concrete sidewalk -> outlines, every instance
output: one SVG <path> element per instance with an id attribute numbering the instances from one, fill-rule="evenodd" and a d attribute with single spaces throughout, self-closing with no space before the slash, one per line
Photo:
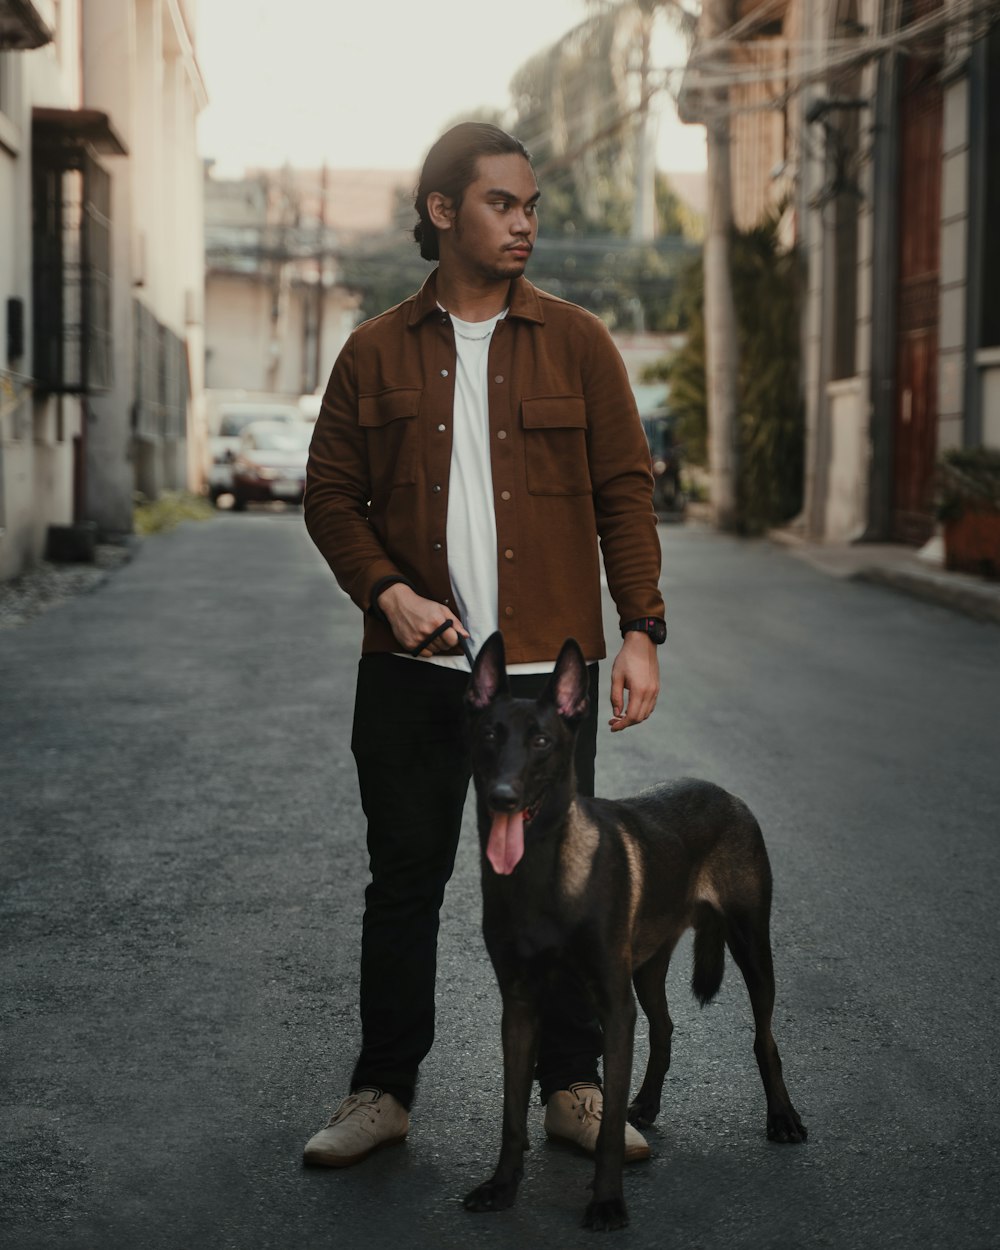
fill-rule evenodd
<path id="1" fill-rule="evenodd" d="M 918 549 L 899 544 L 880 543 L 824 544 L 805 541 L 792 530 L 771 530 L 767 538 L 787 549 L 789 553 L 820 571 L 839 578 L 872 582 L 947 607 L 976 619 L 1000 624 L 1000 582 L 945 570 L 943 563 L 920 553 Z"/>

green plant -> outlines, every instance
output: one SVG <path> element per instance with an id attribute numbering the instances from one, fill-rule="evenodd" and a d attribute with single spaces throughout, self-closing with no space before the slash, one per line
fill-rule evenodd
<path id="1" fill-rule="evenodd" d="M 149 500 L 138 491 L 134 497 L 133 521 L 136 533 L 142 536 L 172 530 L 179 523 L 191 520 L 198 521 L 212 519 L 215 515 L 214 509 L 204 497 L 185 492 L 166 492 L 155 500 Z"/>
<path id="2" fill-rule="evenodd" d="M 978 447 L 954 449 L 945 452 L 938 462 L 937 473 L 936 512 L 940 520 L 957 520 L 966 510 L 1000 512 L 1000 450 Z"/>
<path id="3" fill-rule="evenodd" d="M 804 414 L 800 388 L 801 271 L 797 252 L 782 249 L 778 236 L 778 218 L 772 215 L 754 230 L 733 232 L 732 275 L 739 336 L 740 359 L 738 428 L 737 527 L 744 533 L 758 533 L 795 515 L 801 507 L 804 449 Z M 665 378 L 670 384 L 670 406 L 678 421 L 678 435 L 689 463 L 707 463 L 707 402 L 703 267 L 700 257 L 681 275 L 677 287 L 677 319 L 690 327 L 686 345 L 675 356 L 647 371 L 648 379 Z"/>

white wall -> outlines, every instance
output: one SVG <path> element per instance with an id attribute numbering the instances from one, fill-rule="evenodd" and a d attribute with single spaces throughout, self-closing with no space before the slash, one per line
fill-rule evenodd
<path id="1" fill-rule="evenodd" d="M 81 432 L 80 403 L 74 397 L 56 397 L 35 392 L 31 379 L 32 361 L 31 111 L 34 106 L 77 108 L 81 101 L 79 24 L 80 0 L 65 0 L 59 6 L 55 42 L 30 52 L 1 53 L 5 58 L 3 111 L 0 115 L 0 306 L 4 322 L 0 339 L 0 579 L 10 578 L 43 556 L 48 526 L 74 520 L 73 468 L 74 440 Z M 6 360 L 6 302 L 12 296 L 24 302 L 26 350 L 20 361 Z"/>
<path id="2" fill-rule="evenodd" d="M 207 275 L 205 312 L 207 360 L 206 385 L 214 389 L 240 389 L 296 396 L 301 393 L 303 380 L 304 299 L 315 299 L 314 289 L 296 285 L 289 289 L 277 341 L 272 338 L 270 283 L 256 275 L 214 272 Z M 356 300 L 340 288 L 330 287 L 325 298 L 319 372 L 321 389 L 325 384 L 335 359 L 356 321 Z M 269 372 L 269 364 L 276 358 L 277 370 Z"/>

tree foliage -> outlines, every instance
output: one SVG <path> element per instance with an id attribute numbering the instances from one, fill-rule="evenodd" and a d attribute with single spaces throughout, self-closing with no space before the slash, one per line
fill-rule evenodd
<path id="1" fill-rule="evenodd" d="M 701 221 L 675 194 L 665 174 L 656 174 L 657 238 L 651 244 L 630 242 L 639 146 L 639 80 L 635 56 L 643 25 L 662 0 L 599 0 L 588 5 L 585 19 L 550 47 L 527 60 L 511 82 L 511 107 L 506 115 L 483 109 L 454 117 L 449 125 L 465 120 L 489 120 L 515 133 L 531 152 L 542 193 L 539 209 L 539 240 L 529 268 L 530 279 L 547 290 L 589 308 L 615 329 L 683 330 L 683 306 L 673 297 L 677 277 L 701 240 Z M 378 244 L 344 259 L 344 280 L 361 291 L 365 316 L 404 299 L 428 273 L 407 233 L 415 219 L 411 204 L 401 202 L 396 228 Z"/>
<path id="2" fill-rule="evenodd" d="M 769 217 L 753 230 L 734 232 L 731 256 L 740 352 L 737 494 L 737 524 L 744 533 L 757 533 L 790 519 L 801 509 L 804 442 L 804 413 L 800 382 L 800 321 L 803 284 L 799 256 L 780 247 L 777 216 Z M 704 281 L 700 257 L 687 269 L 678 286 L 678 297 L 690 326 L 687 345 L 673 357 L 650 371 L 652 375 L 666 378 L 671 386 L 670 404 L 678 419 L 678 433 L 690 462 L 704 464 L 707 460 L 707 397 L 704 318 Z"/>

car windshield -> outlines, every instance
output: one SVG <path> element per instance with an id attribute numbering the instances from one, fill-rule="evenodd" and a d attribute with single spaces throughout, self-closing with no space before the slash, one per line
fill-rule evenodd
<path id="1" fill-rule="evenodd" d="M 252 446 L 259 451 L 272 451 L 289 452 L 307 449 L 312 432 L 311 427 L 301 427 L 290 424 L 287 429 L 264 429 L 251 431 Z"/>
<path id="2" fill-rule="evenodd" d="M 252 423 L 260 421 L 290 423 L 296 419 L 292 415 L 279 410 L 273 411 L 256 409 L 252 411 L 240 412 L 227 412 L 221 419 L 219 430 L 220 437 L 239 437 L 246 427 Z"/>

